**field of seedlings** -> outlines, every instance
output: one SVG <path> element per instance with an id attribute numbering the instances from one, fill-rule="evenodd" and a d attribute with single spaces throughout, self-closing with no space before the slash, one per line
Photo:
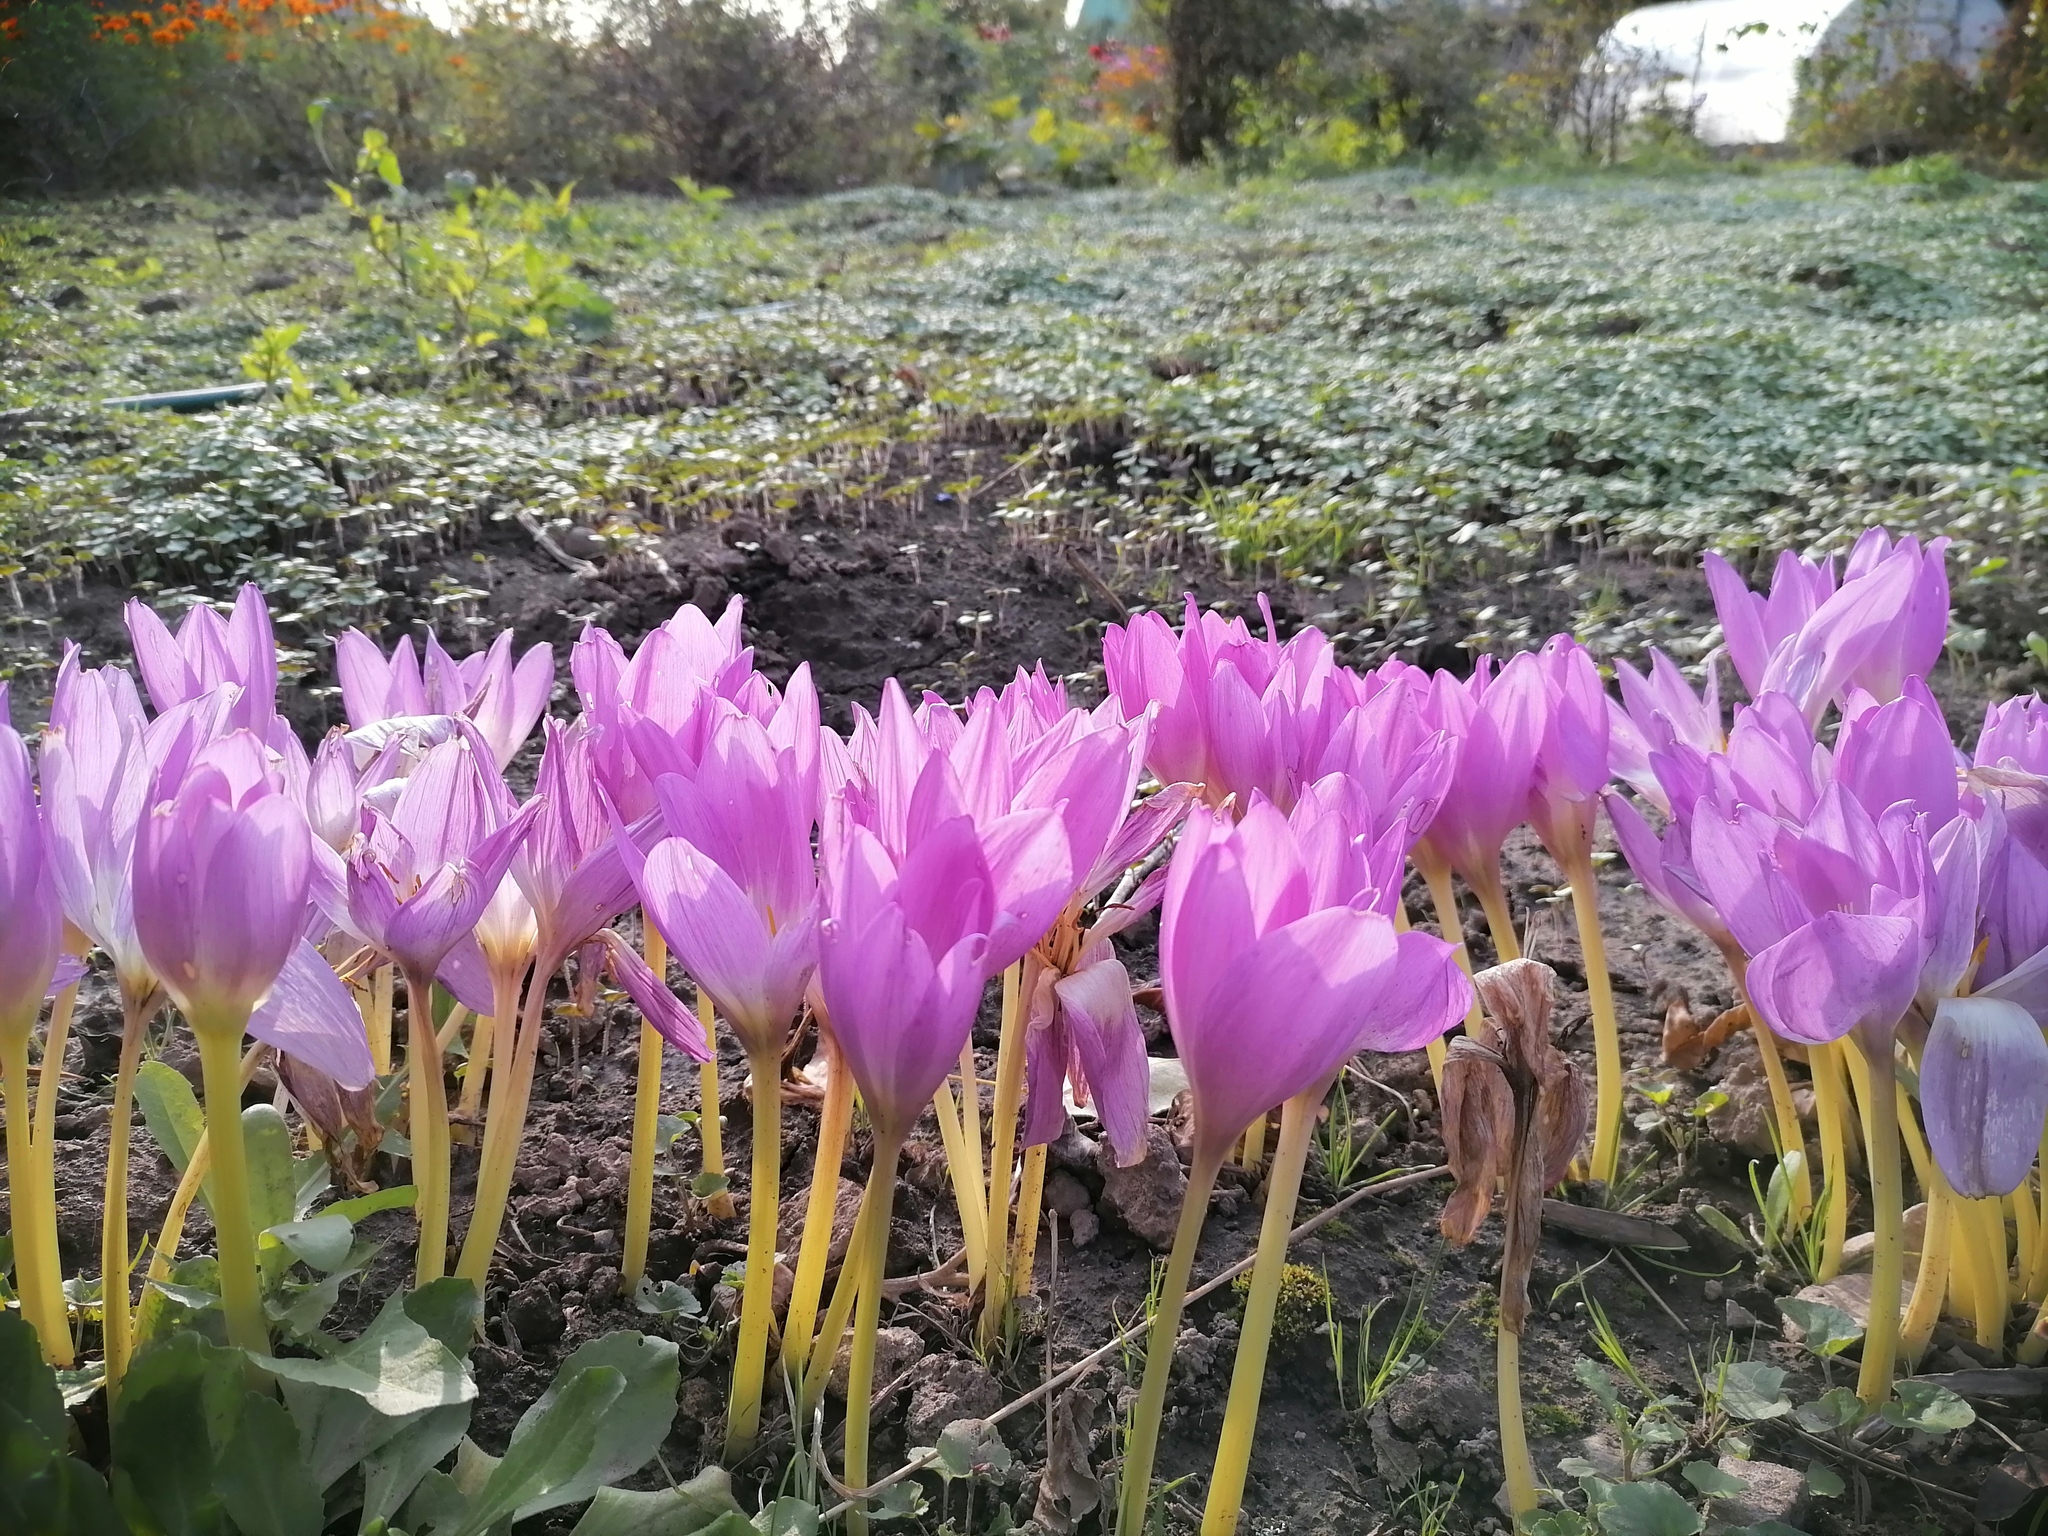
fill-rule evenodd
<path id="1" fill-rule="evenodd" d="M 2048 984 L 2048 584 L 2048 190 L 1921 160 L 1881 173 L 1796 168 L 1549 180 L 1391 172 L 1339 182 L 960 198 L 897 188 L 785 203 L 406 184 L 370 141 L 345 186 L 230 202 L 177 193 L 0 211 L 0 1061 L 7 1137 L 0 1364 L 0 1529 L 68 1536 L 803 1536 L 821 1529 L 1053 1536 L 1342 1532 L 1649 1536 L 2028 1531 L 2048 1514 Z"/>

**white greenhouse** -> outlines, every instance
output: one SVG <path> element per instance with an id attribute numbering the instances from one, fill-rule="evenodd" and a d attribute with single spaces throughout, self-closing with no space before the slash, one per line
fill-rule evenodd
<path id="1" fill-rule="evenodd" d="M 1881 73 L 1915 62 L 1937 59 L 1973 71 L 2006 22 L 2000 0 L 1679 0 L 1640 8 L 1622 17 L 1602 41 L 1599 57 L 1610 79 L 1625 83 L 1634 110 L 1655 106 L 1691 116 L 1698 135 L 1716 145 L 1773 144 L 1787 138 L 1803 61 L 1838 50 L 1874 48 Z"/>

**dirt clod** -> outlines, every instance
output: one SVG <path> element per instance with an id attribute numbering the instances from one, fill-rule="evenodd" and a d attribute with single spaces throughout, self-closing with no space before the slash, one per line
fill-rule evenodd
<path id="1" fill-rule="evenodd" d="M 1118 1167 L 1114 1154 L 1104 1143 L 1096 1149 L 1096 1168 L 1103 1181 L 1100 1210 L 1119 1219 L 1134 1234 L 1159 1252 L 1171 1248 L 1187 1184 L 1169 1132 L 1158 1124 L 1149 1125 L 1146 1153 L 1141 1161 L 1128 1167 Z"/>

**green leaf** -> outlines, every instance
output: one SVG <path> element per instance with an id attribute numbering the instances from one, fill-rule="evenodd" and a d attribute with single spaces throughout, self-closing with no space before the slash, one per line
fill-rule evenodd
<path id="1" fill-rule="evenodd" d="M 474 1284 L 461 1277 L 448 1275 L 404 1294 L 401 1304 L 406 1315 L 444 1345 L 455 1357 L 465 1358 L 480 1332 L 483 1302 Z"/>
<path id="2" fill-rule="evenodd" d="M 208 1254 L 182 1260 L 172 1267 L 170 1281 L 147 1280 L 143 1288 L 137 1326 L 137 1346 L 146 1345 L 180 1330 L 193 1329 L 210 1332 L 217 1342 L 225 1342 L 225 1319 L 219 1305 L 218 1261 Z"/>
<path id="3" fill-rule="evenodd" d="M 785 1496 L 772 1501 L 758 1512 L 752 1522 L 752 1529 L 761 1536 L 818 1536 L 821 1523 L 819 1509 L 809 1502 L 793 1497 Z"/>
<path id="4" fill-rule="evenodd" d="M 1745 1249 L 1749 1246 L 1747 1236 L 1734 1220 L 1712 1203 L 1701 1203 L 1696 1212 L 1702 1222 L 1724 1239 L 1736 1247 Z"/>
<path id="5" fill-rule="evenodd" d="M 941 1473 L 948 1481 L 988 1472 L 1000 1477 L 1010 1469 L 1013 1457 L 996 1426 L 983 1419 L 964 1419 L 951 1422 L 939 1434 L 935 1448 Z"/>
<path id="6" fill-rule="evenodd" d="M 654 1281 L 644 1274 L 635 1289 L 634 1304 L 641 1313 L 669 1318 L 702 1315 L 702 1306 L 693 1288 L 672 1280 Z"/>
<path id="7" fill-rule="evenodd" d="M 885 1522 L 895 1520 L 920 1518 L 928 1511 L 928 1503 L 919 1484 L 913 1479 L 906 1479 L 887 1488 L 869 1502 L 868 1511 L 871 1522 Z"/>
<path id="8" fill-rule="evenodd" d="M 322 1214 L 343 1216 L 353 1223 L 360 1223 L 370 1216 L 388 1210 L 412 1208 L 418 1198 L 415 1185 L 407 1184 L 376 1190 L 367 1194 L 334 1202 L 325 1208 Z"/>
<path id="9" fill-rule="evenodd" d="M 424 1477 L 461 1443 L 471 1420 L 472 1404 L 464 1403 L 445 1406 L 409 1418 L 401 1429 L 364 1456 L 361 1463 L 364 1481 L 361 1520 L 365 1526 L 374 1519 L 391 1519 L 412 1495 Z"/>
<path id="10" fill-rule="evenodd" d="M 113 1488 L 116 1504 L 133 1526 L 165 1536 L 224 1536 L 225 1515 L 215 1476 L 216 1449 L 229 1439 L 246 1391 L 241 1380 L 241 1352 L 215 1347 L 194 1333 L 182 1332 L 136 1356 L 124 1378 L 113 1416 Z"/>
<path id="11" fill-rule="evenodd" d="M 394 1297 L 365 1335 L 324 1359 L 250 1356 L 258 1367 L 284 1382 L 339 1391 L 359 1398 L 373 1413 L 392 1419 L 474 1399 L 477 1391 L 463 1361 L 404 1311 Z"/>
<path id="12" fill-rule="evenodd" d="M 701 1172 L 691 1180 L 691 1191 L 698 1199 L 708 1199 L 728 1191 L 730 1187 L 729 1179 L 723 1173 Z"/>
<path id="13" fill-rule="evenodd" d="M 285 1223 L 268 1229 L 266 1235 L 273 1237 L 296 1257 L 316 1270 L 326 1273 L 340 1268 L 353 1250 L 353 1225 L 347 1217 L 330 1211 L 306 1220 Z"/>
<path id="14" fill-rule="evenodd" d="M 1700 1495 L 1710 1498 L 1730 1498 L 1740 1496 L 1748 1491 L 1748 1485 L 1741 1479 L 1722 1471 L 1715 1463 L 1693 1462 L 1683 1467 L 1683 1476 Z"/>
<path id="15" fill-rule="evenodd" d="M 145 1061 L 137 1068 L 133 1090 L 136 1103 L 141 1107 L 148 1132 L 182 1177 L 204 1128 L 204 1116 L 189 1080 L 162 1061 Z M 210 1177 L 201 1180 L 201 1200 L 208 1198 Z"/>
<path id="16" fill-rule="evenodd" d="M 1573 1373 L 1580 1383 L 1593 1392 L 1607 1414 L 1612 1415 L 1619 1409 L 1619 1396 L 1613 1377 L 1603 1365 L 1587 1357 L 1578 1357 L 1573 1363 Z"/>
<path id="17" fill-rule="evenodd" d="M 1598 1527 L 1607 1536 L 1697 1536 L 1704 1524 L 1699 1512 L 1666 1484 L 1652 1481 L 1609 1485 L 1597 1510 Z"/>
<path id="18" fill-rule="evenodd" d="M 1841 1498 L 1846 1491 L 1845 1482 L 1836 1470 L 1824 1462 L 1816 1461 L 1810 1463 L 1805 1475 L 1806 1486 L 1818 1497 L 1831 1498 Z"/>
<path id="19" fill-rule="evenodd" d="M 31 1476 L 50 1458 L 62 1454 L 67 1447 L 69 1423 L 53 1370 L 43 1361 L 36 1331 L 18 1312 L 0 1312 L 0 1480 Z"/>
<path id="20" fill-rule="evenodd" d="M 256 1104 L 243 1110 L 242 1123 L 249 1175 L 249 1202 L 252 1227 L 256 1233 L 294 1221 L 296 1214 L 297 1179 L 293 1166 L 292 1135 L 283 1115 L 271 1104 Z"/>
<path id="21" fill-rule="evenodd" d="M 517 1515 L 523 1520 L 546 1509 L 593 1496 L 597 1488 L 620 1480 L 646 1465 L 667 1434 L 675 1416 L 680 1379 L 678 1346 L 668 1340 L 623 1330 L 584 1344 L 563 1361 L 555 1379 L 514 1428 L 507 1459 L 543 1424 L 554 1421 L 557 1398 L 581 1371 L 605 1368 L 619 1372 L 623 1390 L 606 1406 L 589 1459 L 573 1479 L 547 1494 L 547 1502 L 523 1501 Z"/>
<path id="22" fill-rule="evenodd" d="M 1515 1529 L 1522 1536 L 1588 1536 L 1594 1529 L 1584 1516 L 1570 1510 L 1554 1511 L 1534 1511 L 1517 1518 Z"/>
<path id="23" fill-rule="evenodd" d="M 1793 1406 L 1783 1390 L 1786 1372 L 1761 1362 L 1732 1362 L 1726 1369 L 1722 1382 L 1720 1400 L 1722 1408 L 1733 1417 L 1753 1421 L 1773 1419 L 1790 1412 Z"/>
<path id="24" fill-rule="evenodd" d="M 236 1432 L 223 1449 L 214 1476 L 222 1504 L 241 1536 L 319 1536 L 323 1523 L 323 1500 L 302 1457 L 297 1429 L 284 1405 L 259 1394 L 246 1392 Z"/>
<path id="25" fill-rule="evenodd" d="M 1847 1313 L 1828 1304 L 1788 1296 L 1777 1303 L 1779 1310 L 1802 1332 L 1804 1346 L 1815 1354 L 1825 1357 L 1837 1355 L 1864 1337 L 1864 1328 Z"/>
<path id="26" fill-rule="evenodd" d="M 1881 1411 L 1885 1421 L 1895 1426 L 1930 1434 L 1943 1434 L 1966 1428 L 1977 1420 L 1975 1411 L 1966 1401 L 1951 1391 L 1938 1385 L 1909 1379 L 1896 1382 L 1893 1389 L 1896 1401 L 1887 1402 Z"/>
<path id="27" fill-rule="evenodd" d="M 626 1393 L 624 1374 L 610 1366 L 595 1366 L 575 1371 L 565 1382 L 559 1375 L 546 1410 L 537 1416 L 531 1412 L 520 1421 L 525 1434 L 516 1436 L 475 1493 L 457 1536 L 477 1536 L 528 1505 L 544 1510 L 574 1501 L 588 1464 L 594 1460 L 604 1414 Z"/>
<path id="28" fill-rule="evenodd" d="M 1853 1426 L 1866 1417 L 1866 1410 L 1857 1394 L 1847 1387 L 1834 1387 L 1813 1402 L 1799 1405 L 1794 1414 L 1796 1422 L 1809 1433 L 1826 1434 Z"/>
<path id="29" fill-rule="evenodd" d="M 751 1531 L 731 1490 L 730 1477 L 721 1467 L 711 1466 L 681 1486 L 650 1492 L 631 1492 L 614 1488 L 600 1489 L 570 1536 L 701 1536 L 725 1515 L 739 1520 L 741 1531 Z"/>

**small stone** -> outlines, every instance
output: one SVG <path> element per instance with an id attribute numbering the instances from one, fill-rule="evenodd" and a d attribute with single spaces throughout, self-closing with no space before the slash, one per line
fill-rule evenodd
<path id="1" fill-rule="evenodd" d="M 175 312 L 186 307 L 188 301 L 184 295 L 175 292 L 155 296 L 145 300 L 137 306 L 138 312 L 146 317 Z"/>
<path id="2" fill-rule="evenodd" d="M 1726 1302 L 1725 1323 L 1729 1329 L 1739 1331 L 1756 1331 L 1768 1326 L 1737 1301 L 1730 1299 Z"/>
<path id="3" fill-rule="evenodd" d="M 619 1269 L 607 1266 L 599 1269 L 592 1276 L 586 1295 L 591 1306 L 595 1308 L 608 1306 L 617 1298 L 622 1286 L 622 1275 Z"/>
<path id="4" fill-rule="evenodd" d="M 925 1357 L 926 1347 L 922 1338 L 914 1329 L 903 1327 L 877 1329 L 872 1390 L 880 1391 Z M 851 1338 L 841 1344 L 827 1387 L 827 1394 L 835 1400 L 845 1401 L 850 1364 Z"/>
<path id="5" fill-rule="evenodd" d="M 946 1426 L 960 1419 L 986 1419 L 1003 1405 L 1003 1392 L 991 1374 L 972 1360 L 947 1356 L 932 1356 L 919 1363 L 905 1430 L 910 1445 L 933 1445 Z"/>
<path id="6" fill-rule="evenodd" d="M 1868 1273 L 1838 1275 L 1835 1279 L 1819 1284 L 1806 1286 L 1796 1293 L 1797 1299 L 1829 1306 L 1852 1317 L 1858 1324 L 1868 1327 L 1872 1280 Z M 1787 1341 L 1795 1343 L 1799 1342 L 1804 1335 L 1790 1319 L 1786 1318 L 1783 1324 Z"/>
<path id="7" fill-rule="evenodd" d="M 1394 1433 L 1387 1410 L 1383 1407 L 1374 1412 L 1369 1422 L 1377 1474 L 1391 1487 L 1412 1486 L 1419 1481 L 1422 1470 L 1420 1456 L 1415 1447 Z"/>
<path id="8" fill-rule="evenodd" d="M 279 271 L 258 274 L 243 290 L 246 296 L 279 291 L 293 286 L 298 279 L 292 275 Z"/>
<path id="9" fill-rule="evenodd" d="M 1104 1181 L 1100 1209 L 1119 1218 L 1130 1230 L 1156 1250 L 1166 1251 L 1173 1243 L 1188 1182 L 1174 1149 L 1171 1134 L 1162 1126 L 1148 1124 L 1145 1156 L 1136 1164 L 1121 1168 L 1106 1143 L 1097 1147 L 1096 1166 Z"/>
<path id="10" fill-rule="evenodd" d="M 1927 1209 L 1923 1202 L 1909 1208 L 1903 1213 L 1903 1231 L 1905 1247 L 1905 1263 L 1909 1276 L 1918 1261 L 1924 1237 Z M 1876 1244 L 1875 1232 L 1862 1232 L 1848 1238 L 1842 1246 L 1842 1268 L 1844 1272 L 1866 1269 L 1872 1265 Z"/>
<path id="11" fill-rule="evenodd" d="M 1084 1248 L 1090 1245 L 1100 1233 L 1100 1219 L 1092 1209 L 1083 1209 L 1068 1220 L 1071 1245 L 1076 1248 Z"/>
<path id="12" fill-rule="evenodd" d="M 47 302 L 55 309 L 66 309 L 84 305 L 87 301 L 87 296 L 83 288 L 75 284 L 67 284 L 52 292 Z"/>
<path id="13" fill-rule="evenodd" d="M 1069 1220 L 1079 1212 L 1089 1209 L 1092 1203 L 1086 1186 L 1069 1172 L 1062 1169 L 1051 1172 L 1044 1181 L 1042 1198 L 1046 1208 Z"/>
<path id="14" fill-rule="evenodd" d="M 858 1216 L 863 1193 L 862 1185 L 841 1177 L 836 1192 L 827 1262 L 830 1267 L 843 1263 Z M 799 1252 L 804 1228 L 805 1206 L 799 1202 L 792 1202 L 782 1207 L 778 1245 L 783 1252 L 793 1255 Z"/>
<path id="15" fill-rule="evenodd" d="M 1721 1301 L 1725 1295 L 1725 1288 L 1719 1280 L 1709 1280 L 1702 1286 L 1702 1292 L 1705 1300 L 1712 1302 Z"/>
<path id="16" fill-rule="evenodd" d="M 699 1427 L 702 1438 L 708 1442 L 721 1436 L 726 1396 L 716 1384 L 706 1377 L 698 1376 L 684 1381 L 679 1389 L 677 1414 L 679 1425 L 693 1424 Z"/>
<path id="17" fill-rule="evenodd" d="M 1063 1170 L 1076 1175 L 1091 1175 L 1096 1172 L 1098 1147 L 1096 1142 L 1081 1132 L 1069 1116 L 1061 1136 L 1048 1145 L 1048 1162 L 1053 1169 Z"/>
<path id="18" fill-rule="evenodd" d="M 1619 1439 L 1610 1431 L 1602 1431 L 1581 1439 L 1577 1455 L 1593 1466 L 1599 1475 L 1609 1481 L 1623 1480 L 1623 1459 Z"/>
<path id="19" fill-rule="evenodd" d="M 1426 1432 L 1452 1445 L 1469 1437 L 1489 1423 L 1495 1410 L 1494 1398 L 1469 1373 L 1427 1367 L 1404 1380 L 1388 1394 L 1387 1408 L 1392 1424 L 1400 1433 L 1412 1439 Z"/>
<path id="20" fill-rule="evenodd" d="M 1218 1351 L 1218 1343 L 1192 1327 L 1183 1330 L 1176 1339 L 1174 1352 L 1173 1371 L 1176 1378 L 1189 1383 L 1196 1382 L 1215 1371 Z"/>
<path id="21" fill-rule="evenodd" d="M 1746 1461 L 1725 1453 L 1719 1458 L 1718 1469 L 1722 1474 L 1742 1481 L 1748 1489 L 1744 1495 L 1714 1499 L 1710 1504 L 1706 1529 L 1710 1536 L 1771 1522 L 1797 1527 L 1805 1498 L 1805 1479 L 1797 1470 L 1766 1461 Z"/>

